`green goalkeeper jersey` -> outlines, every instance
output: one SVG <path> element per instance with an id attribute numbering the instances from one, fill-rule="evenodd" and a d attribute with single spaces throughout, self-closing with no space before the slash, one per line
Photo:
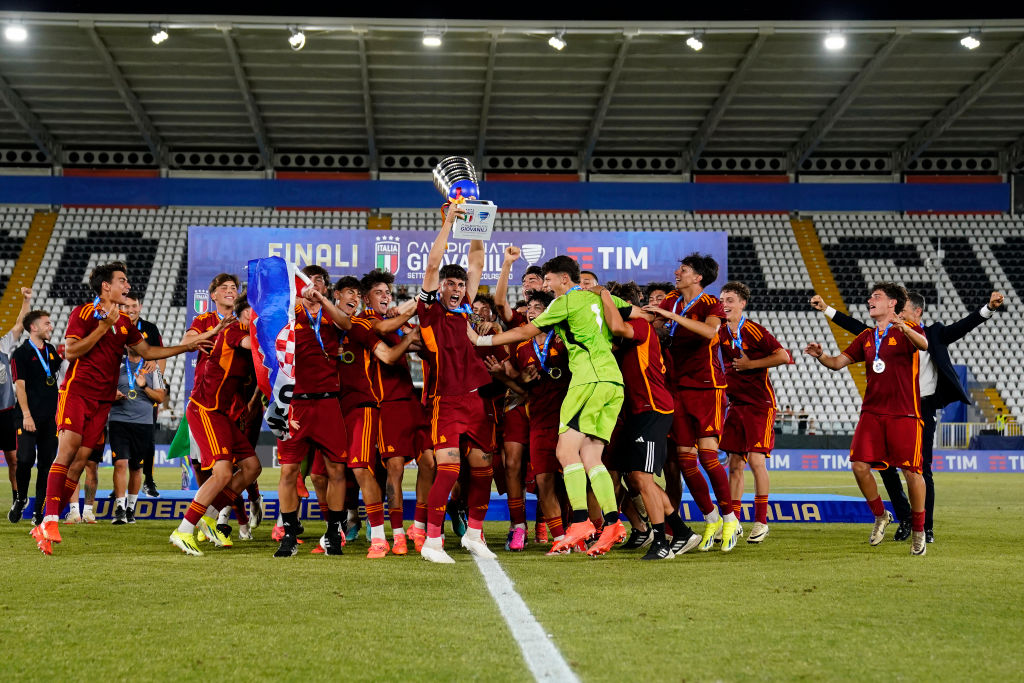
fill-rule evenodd
<path id="1" fill-rule="evenodd" d="M 605 319 L 600 296 L 577 286 L 553 301 L 544 312 L 533 321 L 534 325 L 544 331 L 554 329 L 567 347 L 569 356 L 569 369 L 572 374 L 570 387 L 597 382 L 607 382 L 623 384 L 622 374 L 613 355 L 611 342 L 612 336 Z M 627 311 L 631 310 L 631 306 L 623 300 L 613 296 L 616 308 Z"/>

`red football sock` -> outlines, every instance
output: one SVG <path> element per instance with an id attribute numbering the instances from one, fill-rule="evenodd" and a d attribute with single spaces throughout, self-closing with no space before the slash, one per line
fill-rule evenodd
<path id="1" fill-rule="evenodd" d="M 526 524 L 525 499 L 523 498 L 514 498 L 508 497 L 508 505 L 510 520 L 512 524 Z"/>
<path id="2" fill-rule="evenodd" d="M 68 470 L 67 466 L 56 463 L 51 465 L 47 478 L 47 484 L 44 514 L 47 516 L 59 516 L 62 506 L 65 484 Z M 37 509 L 41 502 L 36 501 Z"/>
<path id="3" fill-rule="evenodd" d="M 760 496 L 755 495 L 755 502 L 754 506 L 755 512 L 755 521 L 763 524 L 767 524 L 768 495 Z"/>
<path id="4" fill-rule="evenodd" d="M 233 501 L 232 505 L 239 525 L 243 525 L 248 524 L 248 517 L 244 500 L 239 496 Z"/>
<path id="5" fill-rule="evenodd" d="M 732 511 L 736 516 L 738 520 L 742 518 L 742 500 L 731 500 L 731 507 Z"/>
<path id="6" fill-rule="evenodd" d="M 682 453 L 677 456 L 680 468 L 686 486 L 702 514 L 707 514 L 714 510 L 714 504 L 711 499 L 707 482 L 699 471 L 696 453 Z"/>
<path id="7" fill-rule="evenodd" d="M 559 516 L 552 517 L 549 517 L 544 520 L 548 527 L 550 535 L 552 539 L 564 536 L 564 529 L 561 517 Z"/>
<path id="8" fill-rule="evenodd" d="M 440 537 L 449 497 L 452 489 L 459 476 L 460 467 L 459 463 L 439 463 L 436 468 L 435 478 L 430 490 L 427 503 L 428 510 L 427 527 L 427 534 L 429 538 Z"/>
<path id="9" fill-rule="evenodd" d="M 428 505 L 425 503 L 421 503 L 417 502 L 416 504 L 414 516 L 414 521 L 426 524 L 428 517 Z"/>
<path id="10" fill-rule="evenodd" d="M 64 488 L 61 503 L 61 510 L 70 503 L 75 494 L 78 487 L 78 480 L 73 480 L 69 477 L 66 477 L 64 483 Z"/>
<path id="11" fill-rule="evenodd" d="M 260 495 L 260 490 L 259 486 L 258 481 L 253 481 L 246 489 L 249 501 L 255 501 Z"/>
<path id="12" fill-rule="evenodd" d="M 390 525 L 393 531 L 397 530 L 404 529 L 404 520 L 402 508 L 400 506 L 396 508 L 389 508 L 388 515 Z"/>
<path id="13" fill-rule="evenodd" d="M 238 494 L 229 488 L 225 488 L 217 495 L 212 503 L 212 507 L 219 511 L 233 504 L 238 497 Z"/>
<path id="14" fill-rule="evenodd" d="M 707 473 L 716 496 L 721 513 L 725 515 L 732 511 L 732 501 L 727 472 L 718 459 L 718 451 L 701 449 L 698 453 L 699 461 Z"/>
<path id="15" fill-rule="evenodd" d="M 885 515 L 885 510 L 884 505 L 880 497 L 877 497 L 873 500 L 867 501 L 872 513 L 876 517 L 880 517 Z"/>
<path id="16" fill-rule="evenodd" d="M 923 532 L 924 530 L 925 518 L 926 512 L 924 510 L 917 512 L 912 512 L 912 531 L 917 532 Z"/>
<path id="17" fill-rule="evenodd" d="M 372 527 L 382 526 L 384 522 L 383 505 L 382 501 L 377 503 L 367 503 L 365 506 L 368 524 Z"/>
<path id="18" fill-rule="evenodd" d="M 318 501 L 318 505 L 322 519 L 326 521 L 328 518 L 328 514 L 329 512 L 327 504 L 325 501 Z"/>
<path id="19" fill-rule="evenodd" d="M 475 529 L 482 529 L 482 525 L 488 509 L 491 490 L 491 483 L 493 475 L 493 469 L 490 465 L 485 467 L 471 467 L 471 477 L 468 494 L 468 527 Z M 522 511 L 522 522 L 525 523 L 525 507 Z"/>
<path id="20" fill-rule="evenodd" d="M 206 506 L 202 506 L 193 500 L 186 512 L 185 517 L 186 521 L 194 525 L 198 523 L 206 511 Z"/>

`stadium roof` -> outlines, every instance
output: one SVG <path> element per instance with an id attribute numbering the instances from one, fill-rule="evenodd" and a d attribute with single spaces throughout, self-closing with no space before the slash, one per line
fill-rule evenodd
<path id="1" fill-rule="evenodd" d="M 90 15 L 0 12 L 0 24 L 23 23 L 30 35 L 23 43 L 0 39 L 0 159 L 4 150 L 31 149 L 33 162 L 76 164 L 75 150 L 138 151 L 141 165 L 202 166 L 205 153 L 228 153 L 244 167 L 297 166 L 295 154 L 343 154 L 349 168 L 374 168 L 390 155 L 547 155 L 574 161 L 561 168 L 593 168 L 594 159 L 629 156 L 678 160 L 673 169 L 698 169 L 709 157 L 758 156 L 774 159 L 772 169 L 797 170 L 809 158 L 850 155 L 886 158 L 892 171 L 904 170 L 922 155 L 979 155 L 999 158 L 999 171 L 1014 167 L 1024 152 L 1024 20 L 714 22 L 672 23 L 476 21 L 225 16 Z M 830 31 L 844 34 L 846 49 L 826 51 L 822 41 Z M 441 47 L 425 47 L 422 37 L 428 29 L 441 32 Z M 288 39 L 294 29 L 305 34 L 304 49 L 291 50 Z M 966 49 L 959 41 L 970 32 L 981 41 L 977 49 Z M 547 41 L 564 30 L 565 49 L 555 51 Z M 150 37 L 160 28 L 170 36 L 158 46 Z M 696 52 L 686 42 L 698 37 L 704 47 Z"/>

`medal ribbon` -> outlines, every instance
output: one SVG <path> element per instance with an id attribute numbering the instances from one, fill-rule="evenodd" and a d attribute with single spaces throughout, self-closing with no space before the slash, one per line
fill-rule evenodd
<path id="1" fill-rule="evenodd" d="M 680 313 L 679 306 L 682 300 L 679 297 L 673 307 L 673 313 L 684 317 L 688 311 L 699 298 L 704 294 L 702 290 L 698 295 L 689 301 L 682 310 Z M 674 335 L 675 331 L 679 324 L 678 321 L 672 320 L 670 326 L 670 336 Z"/>
<path id="2" fill-rule="evenodd" d="M 311 328 L 314 332 L 317 340 L 322 350 L 326 356 L 326 351 L 322 340 L 320 331 L 321 327 L 323 310 L 322 308 L 318 310 L 315 321 L 313 317 L 303 305 L 303 309 L 307 316 Z"/>
<path id="3" fill-rule="evenodd" d="M 544 344 L 543 349 L 539 346 L 535 337 L 532 341 L 533 348 L 539 360 L 541 368 L 546 372 L 548 371 L 547 360 L 549 353 L 549 347 L 555 333 L 553 330 L 548 332 Z"/>
<path id="4" fill-rule="evenodd" d="M 96 296 L 93 301 L 94 310 L 92 315 L 96 319 L 105 319 L 107 316 L 105 311 L 101 307 L 101 298 L 98 296 Z"/>
<path id="5" fill-rule="evenodd" d="M 139 365 L 133 370 L 131 366 L 129 358 L 126 355 L 125 362 L 128 379 L 129 388 L 129 392 L 136 392 L 136 375 L 142 367 L 144 360 L 140 358 Z"/>
<path id="6" fill-rule="evenodd" d="M 52 379 L 52 370 L 48 359 L 49 354 L 48 350 L 45 356 L 36 346 L 29 341 L 30 345 L 35 352 L 46 374 L 47 380 L 47 385 L 51 384 L 50 380 Z M 43 349 L 46 350 L 45 342 Z"/>
<path id="7" fill-rule="evenodd" d="M 880 350 L 882 342 L 887 335 L 893 323 L 889 323 L 880 335 L 877 326 L 874 331 L 875 343 L 875 360 L 880 360 Z"/>
<path id="8" fill-rule="evenodd" d="M 729 328 L 730 335 L 734 341 L 736 345 L 736 349 L 742 354 L 742 329 L 746 321 L 746 317 L 744 314 L 741 318 L 737 327 L 737 332 L 734 336 Z"/>

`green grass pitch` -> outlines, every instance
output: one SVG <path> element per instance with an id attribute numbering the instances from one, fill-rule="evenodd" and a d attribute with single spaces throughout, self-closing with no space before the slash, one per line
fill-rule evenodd
<path id="1" fill-rule="evenodd" d="M 537 545 L 517 555 L 502 551 L 505 523 L 488 524 L 485 533 L 520 595 L 582 680 L 1004 680 L 1020 678 L 1019 644 L 1024 631 L 1021 579 L 1024 479 L 1014 474 L 939 474 L 936 540 L 924 558 L 911 558 L 908 543 L 867 546 L 868 525 L 775 524 L 761 547 L 740 543 L 732 554 L 694 552 L 668 562 L 640 563 L 638 554 L 616 551 L 598 560 L 579 556 L 545 558 Z M 474 563 L 464 551 L 455 550 L 456 566 L 433 566 L 414 555 L 367 561 L 365 537 L 347 547 L 344 557 L 309 556 L 323 523 L 307 523 L 307 542 L 297 558 L 273 560 L 269 525 L 256 530 L 257 540 L 195 558 L 184 557 L 166 541 L 173 523 L 152 521 L 118 528 L 106 523 L 61 528 L 66 541 L 48 558 L 36 551 L 27 521 L 14 525 L 0 521 L 0 677 L 4 680 L 467 680 L 529 681 L 529 672 Z M 849 473 L 772 473 L 775 491 L 858 494 Z M 168 489 L 177 483 L 176 470 L 158 471 L 159 482 Z M 260 483 L 273 489 L 277 472 L 268 470 Z M 99 485 L 109 487 L 110 468 L 103 468 Z M 11 503 L 3 486 L 4 512 Z"/>

